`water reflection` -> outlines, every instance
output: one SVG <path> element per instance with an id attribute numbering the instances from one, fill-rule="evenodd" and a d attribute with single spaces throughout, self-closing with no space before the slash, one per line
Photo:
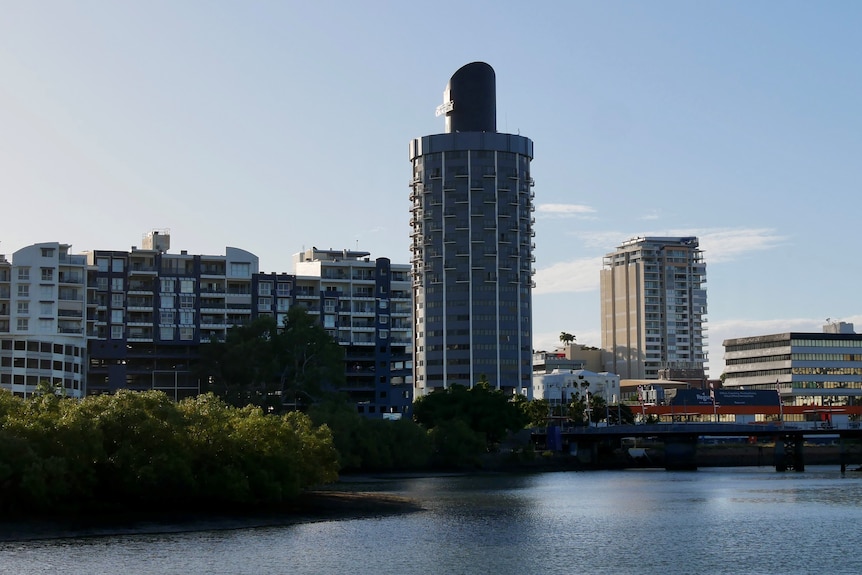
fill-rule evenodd
<path id="1" fill-rule="evenodd" d="M 559 573 L 768 573 L 806 572 L 825 569 L 831 573 L 859 573 L 862 563 L 855 547 L 855 528 L 861 505 L 858 495 L 862 477 L 826 469 L 780 474 L 770 470 L 749 468 L 678 473 L 642 471 L 410 478 L 364 482 L 351 485 L 356 491 L 389 491 L 420 500 L 424 512 L 367 519 L 312 523 L 283 527 L 154 535 L 130 535 L 0 544 L 0 573 L 175 573 L 185 575 L 232 573 L 376 573 L 421 574 L 486 573 L 521 575 Z"/>

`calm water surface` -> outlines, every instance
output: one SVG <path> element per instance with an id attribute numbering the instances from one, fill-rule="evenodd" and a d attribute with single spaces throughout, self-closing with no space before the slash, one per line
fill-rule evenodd
<path id="1" fill-rule="evenodd" d="M 862 473 L 840 474 L 837 469 L 810 467 L 803 473 L 780 473 L 764 468 L 706 469 L 689 473 L 654 471 L 574 472 L 516 476 L 436 477 L 356 483 L 355 490 L 396 492 L 419 500 L 427 511 L 396 516 L 224 531 L 77 538 L 0 544 L 0 573 L 31 574 L 41 573 L 84 574 L 150 573 L 167 574 L 291 574 L 365 573 L 410 575 L 487 573 L 492 575 L 649 573 L 682 574 L 862 573 Z"/>

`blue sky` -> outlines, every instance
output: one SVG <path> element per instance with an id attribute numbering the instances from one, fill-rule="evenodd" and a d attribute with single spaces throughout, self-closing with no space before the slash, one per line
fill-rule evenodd
<path id="1" fill-rule="evenodd" d="M 721 340 L 790 330 L 819 331 L 826 318 L 862 324 L 862 264 L 858 263 L 862 169 L 862 3 L 854 1 L 452 2 L 102 1 L 0 0 L 0 254 L 42 241 L 70 242 L 75 250 L 130 249 L 148 230 L 170 228 L 174 250 L 220 255 L 228 244 L 257 253 L 264 271 L 289 271 L 291 255 L 309 246 L 360 249 L 404 263 L 409 261 L 408 141 L 444 129 L 434 112 L 450 75 L 466 62 L 485 60 L 497 70 L 498 130 L 529 136 L 535 143 L 537 289 L 534 293 L 534 347 L 550 350 L 565 330 L 586 345 L 600 345 L 599 276 L 601 257 L 629 238 L 641 235 L 698 235 L 707 261 L 710 374 L 716 378 L 723 369 Z"/>

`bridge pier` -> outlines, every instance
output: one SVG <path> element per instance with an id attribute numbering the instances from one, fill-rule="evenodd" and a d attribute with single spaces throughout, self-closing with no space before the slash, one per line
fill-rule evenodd
<path id="1" fill-rule="evenodd" d="M 591 465 L 598 462 L 598 444 L 594 441 L 578 441 L 576 444 L 577 447 L 576 456 L 579 462 L 583 464 Z"/>
<path id="2" fill-rule="evenodd" d="M 804 438 L 800 435 L 785 435 L 776 437 L 775 441 L 774 458 L 774 463 L 776 471 L 783 472 L 789 470 L 794 470 L 798 472 L 804 471 Z"/>
<path id="3" fill-rule="evenodd" d="M 697 436 L 688 435 L 668 436 L 664 442 L 664 453 L 665 469 L 669 471 L 678 470 L 692 471 L 697 469 L 696 452 L 697 440 Z"/>

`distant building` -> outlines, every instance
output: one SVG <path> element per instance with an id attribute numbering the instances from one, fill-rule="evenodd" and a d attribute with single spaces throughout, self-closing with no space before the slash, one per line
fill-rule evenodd
<path id="1" fill-rule="evenodd" d="M 559 350 L 553 352 L 539 351 L 533 353 L 533 375 L 540 374 L 551 373 L 557 370 L 581 370 L 586 368 L 586 364 L 585 360 L 568 358 L 566 352 Z"/>
<path id="2" fill-rule="evenodd" d="M 533 374 L 532 395 L 531 399 L 543 399 L 548 401 L 551 406 L 568 404 L 577 395 L 583 396 L 587 393 L 602 397 L 608 405 L 619 403 L 620 394 L 620 379 L 618 375 L 605 372 L 598 373 L 583 369 L 577 370 L 567 370 L 557 369 L 548 373 L 537 373 Z"/>
<path id="3" fill-rule="evenodd" d="M 223 341 L 230 327 L 247 323 L 252 319 L 252 279 L 260 270 L 257 256 L 242 249 L 227 247 L 224 255 L 192 255 L 183 250 L 178 254 L 170 254 L 170 233 L 162 229 L 145 235 L 141 249 L 135 246 L 129 251 L 95 250 L 87 254 L 90 272 L 91 297 L 89 301 L 88 332 L 90 336 L 89 353 L 88 394 L 111 393 L 119 389 L 145 390 L 158 389 L 177 399 L 199 393 L 200 389 L 193 367 L 199 356 L 199 346 L 212 340 Z"/>
<path id="4" fill-rule="evenodd" d="M 575 343 L 567 345 L 552 352 L 538 351 L 533 353 L 533 373 L 549 373 L 555 369 L 568 370 L 577 370 L 584 369 L 599 372 L 603 370 L 603 355 L 602 350 L 585 347 Z"/>
<path id="5" fill-rule="evenodd" d="M 862 404 L 862 334 L 852 333 L 852 324 L 844 324 L 845 328 L 835 331 L 830 325 L 824 326 L 824 333 L 792 332 L 724 340 L 726 372 L 724 389 L 768 390 L 780 392 L 783 405 L 794 406 L 826 407 L 834 409 Z"/>
<path id="6" fill-rule="evenodd" d="M 460 68 L 450 79 L 437 115 L 445 115 L 445 133 L 412 139 L 408 153 L 412 164 L 411 199 L 413 298 L 415 309 L 414 383 L 416 396 L 454 384 L 471 386 L 484 377 L 495 388 L 518 393 L 531 386 L 533 254 L 533 181 L 529 167 L 533 156 L 533 141 L 523 136 L 496 132 L 495 72 L 487 63 L 475 62 Z"/>
<path id="7" fill-rule="evenodd" d="M 313 248 L 293 256 L 296 279 L 296 302 L 318 317 L 322 326 L 345 349 L 346 383 L 344 390 L 356 404 L 359 413 L 369 417 L 395 419 L 409 415 L 413 400 L 412 347 L 412 318 L 410 268 L 409 264 L 392 264 L 388 258 L 371 259 L 368 252 L 344 250 L 321 250 Z"/>
<path id="8" fill-rule="evenodd" d="M 86 257 L 71 255 L 71 245 L 54 242 L 46 242 L 26 247 L 14 252 L 11 263 L 0 255 L 0 387 L 19 395 L 27 396 L 33 393 L 41 382 L 45 382 L 73 397 L 82 397 L 86 392 L 87 339 L 85 333 L 85 303 L 87 291 Z"/>
<path id="9" fill-rule="evenodd" d="M 706 319 L 706 271 L 698 241 L 696 237 L 638 237 L 625 242 L 614 252 L 605 256 L 601 277 L 601 313 L 602 347 L 606 354 L 605 368 L 627 379 L 657 379 L 663 374 L 666 378 L 705 381 L 706 348 L 704 323 Z"/>
<path id="10" fill-rule="evenodd" d="M 177 399 L 198 394 L 202 388 L 195 369 L 202 343 L 225 340 L 229 329 L 267 315 L 281 325 L 290 307 L 303 306 L 345 350 L 346 391 L 362 415 L 395 419 L 410 413 L 412 402 L 412 320 L 410 265 L 392 263 L 386 258 L 369 259 L 369 253 L 311 249 L 295 256 L 295 274 L 260 272 L 258 257 L 240 248 L 227 247 L 224 255 L 195 255 L 185 252 L 169 253 L 171 238 L 168 230 L 156 230 L 145 235 L 140 248 L 134 245 L 130 251 L 95 250 L 83 255 L 72 255 L 68 244 L 40 243 L 15 252 L 12 263 L 0 255 L 0 386 L 20 395 L 30 395 L 42 380 L 63 388 L 68 395 L 112 393 L 120 389 L 160 390 Z"/>

